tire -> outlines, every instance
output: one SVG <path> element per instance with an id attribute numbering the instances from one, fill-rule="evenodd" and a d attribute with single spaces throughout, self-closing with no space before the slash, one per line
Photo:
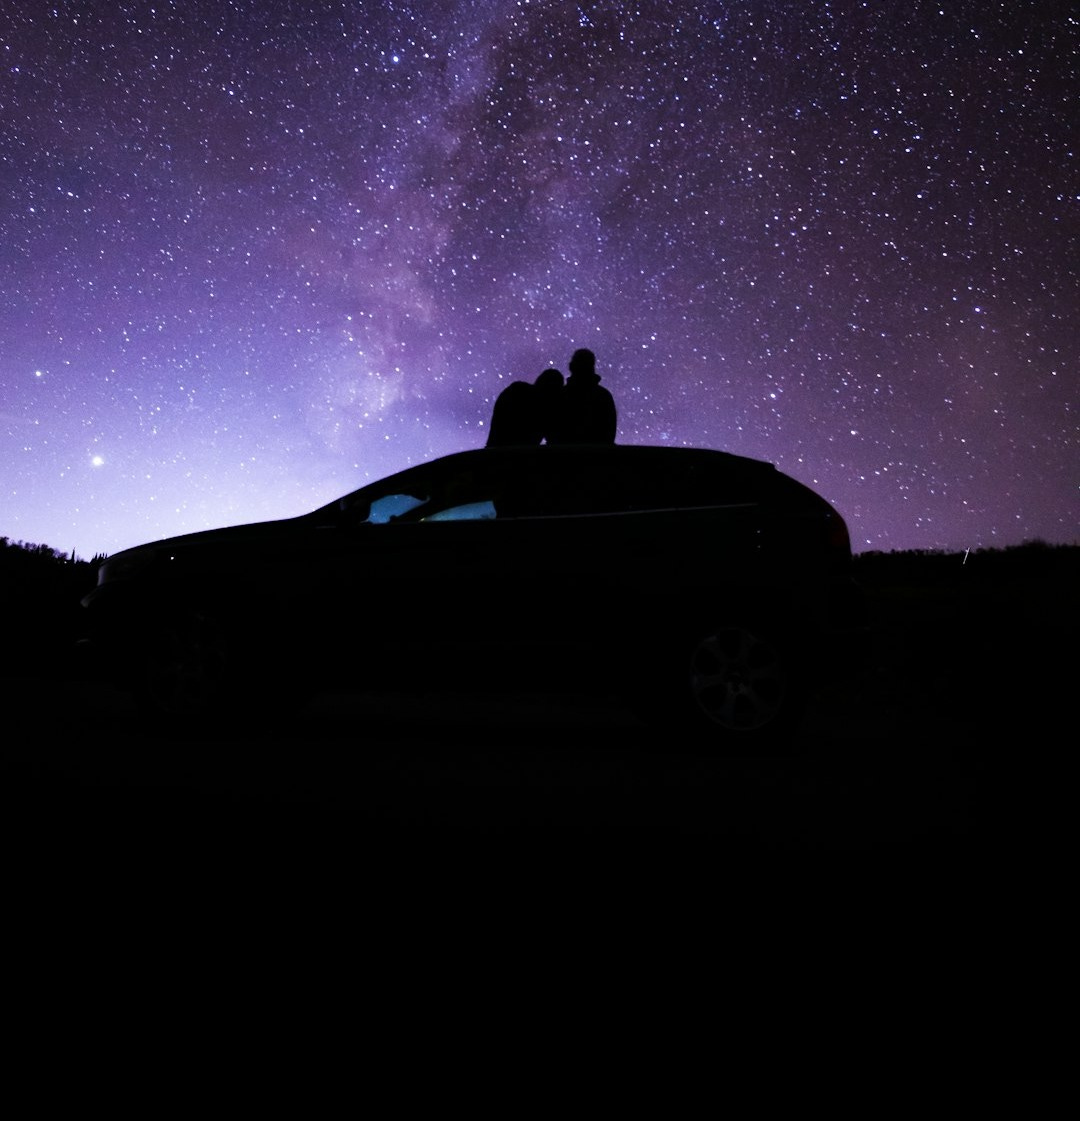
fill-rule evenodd
<path id="1" fill-rule="evenodd" d="M 295 664 L 264 632 L 255 632 L 240 619 L 201 606 L 174 607 L 157 615 L 158 623 L 141 626 L 139 640 L 132 644 L 136 659 L 131 675 L 136 701 L 144 716 L 181 734 L 209 730 L 264 736 L 288 730 L 315 692 L 311 677 L 297 670 Z"/>
<path id="2" fill-rule="evenodd" d="M 220 716 L 228 710 L 234 687 L 235 659 L 226 629 L 207 610 L 189 607 L 171 610 L 154 625 L 144 627 L 138 646 L 135 667 L 135 689 L 138 702 L 147 715 L 180 723 Z"/>
<path id="3" fill-rule="evenodd" d="M 693 745 L 728 754 L 755 754 L 789 745 L 805 709 L 806 691 L 796 645 L 783 631 L 762 623 L 731 623 L 692 631 L 674 640 L 660 678 L 660 690 L 649 690 L 646 711 L 650 723 L 659 724 L 666 730 L 687 735 Z"/>

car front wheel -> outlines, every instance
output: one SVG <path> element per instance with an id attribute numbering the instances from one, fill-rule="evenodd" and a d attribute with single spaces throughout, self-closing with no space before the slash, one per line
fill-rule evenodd
<path id="1" fill-rule="evenodd" d="M 139 648 L 136 669 L 138 699 L 149 714 L 180 721 L 202 718 L 219 713 L 228 698 L 231 667 L 228 636 L 225 629 L 209 612 L 195 608 L 172 610 L 155 624 L 146 628 Z"/>

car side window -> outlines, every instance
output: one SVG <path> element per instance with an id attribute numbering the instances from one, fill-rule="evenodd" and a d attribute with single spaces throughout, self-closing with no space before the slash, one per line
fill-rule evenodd
<path id="1" fill-rule="evenodd" d="M 499 484 L 473 470 L 469 469 L 432 481 L 426 503 L 409 512 L 407 520 L 426 523 L 437 521 L 471 521 L 492 519 L 497 516 L 494 492 L 499 489 Z"/>
<path id="2" fill-rule="evenodd" d="M 496 510 L 494 502 L 489 500 L 466 503 L 442 509 L 421 517 L 421 522 L 480 520 L 494 519 L 496 515 Z"/>

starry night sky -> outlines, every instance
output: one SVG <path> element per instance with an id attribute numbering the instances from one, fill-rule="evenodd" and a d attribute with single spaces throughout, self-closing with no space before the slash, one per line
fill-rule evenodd
<path id="1" fill-rule="evenodd" d="M 82 0 L 4 0 L 0 46 L 0 535 L 88 556 L 180 532 L 302 513 L 385 474 L 445 452 L 483 445 L 494 396 L 510 380 L 565 366 L 574 347 L 591 347 L 619 409 L 619 442 L 708 446 L 768 460 L 828 497 L 848 520 L 855 550 L 966 549 L 1080 541 L 1078 58 L 1080 16 L 1074 3 L 801 1 L 572 3 L 519 0 Z"/>

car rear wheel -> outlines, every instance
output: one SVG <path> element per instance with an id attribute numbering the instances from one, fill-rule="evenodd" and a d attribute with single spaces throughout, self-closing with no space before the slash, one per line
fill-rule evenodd
<path id="1" fill-rule="evenodd" d="M 783 715 L 792 689 L 790 665 L 781 646 L 770 635 L 748 627 L 730 626 L 711 631 L 699 637 L 692 645 L 689 658 L 688 683 L 691 697 L 706 725 L 737 734 L 754 733 L 767 729 Z"/>
<path id="2" fill-rule="evenodd" d="M 727 753 L 754 753 L 787 745 L 804 709 L 805 690 L 794 643 L 779 629 L 759 623 L 728 623 L 689 632 L 676 640 L 660 676 L 661 688 L 644 707 L 651 724 L 661 722 L 666 729 L 689 736 L 694 744 Z"/>

